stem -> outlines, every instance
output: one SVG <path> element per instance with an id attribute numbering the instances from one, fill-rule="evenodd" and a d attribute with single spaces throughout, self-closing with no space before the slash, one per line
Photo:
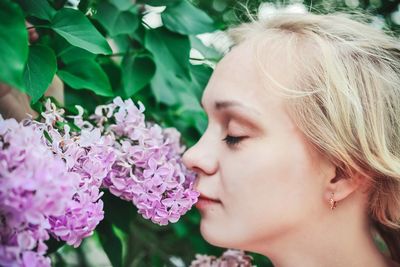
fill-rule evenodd
<path id="1" fill-rule="evenodd" d="M 27 27 L 27 30 L 32 29 L 45 28 L 49 29 L 51 27 L 47 25 L 35 25 L 33 26 Z"/>
<path id="2" fill-rule="evenodd" d="M 150 29 L 152 29 L 147 23 L 142 20 L 142 22 L 144 25 Z"/>
<path id="3" fill-rule="evenodd" d="M 199 61 L 206 61 L 207 59 L 193 58 L 189 58 L 190 60 Z"/>
<path id="4" fill-rule="evenodd" d="M 215 58 L 206 58 L 202 59 L 196 58 L 189 58 L 189 59 L 194 61 L 205 62 L 216 63 L 220 60 L 219 59 Z"/>

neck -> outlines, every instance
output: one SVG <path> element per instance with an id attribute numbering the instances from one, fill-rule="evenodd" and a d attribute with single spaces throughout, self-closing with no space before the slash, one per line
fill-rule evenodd
<path id="1" fill-rule="evenodd" d="M 307 226 L 299 227 L 281 234 L 266 244 L 264 243 L 264 250 L 260 252 L 266 256 L 271 260 L 275 267 L 318 267 L 322 266 L 327 267 L 347 266 L 358 267 L 372 266 L 377 267 L 385 267 L 392 266 L 389 259 L 382 254 L 375 244 L 371 233 L 368 219 L 363 215 L 363 211 L 356 207 L 346 203 L 341 203 L 341 206 L 318 219 L 314 220 L 313 224 L 308 223 Z"/>

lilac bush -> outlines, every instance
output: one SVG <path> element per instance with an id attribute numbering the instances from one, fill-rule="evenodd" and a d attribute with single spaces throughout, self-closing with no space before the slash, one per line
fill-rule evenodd
<path id="1" fill-rule="evenodd" d="M 104 190 L 108 190 L 117 197 L 133 203 L 143 217 L 159 225 L 165 225 L 171 222 L 177 222 L 197 201 L 199 193 L 192 188 L 196 175 L 185 168 L 180 157 L 185 148 L 180 144 L 180 134 L 175 128 L 162 129 L 158 124 L 145 122 L 144 107 L 139 101 L 138 108 L 131 99 L 124 101 L 117 97 L 112 103 L 96 107 L 95 114 L 85 120 L 83 109 L 77 105 L 78 115 L 66 116 L 64 110 L 58 107 L 48 99 L 44 106 L 40 121 L 26 120 L 21 124 L 13 120 L 0 119 L 0 265 L 10 265 L 25 266 L 27 261 L 32 266 L 49 266 L 50 262 L 45 255 L 47 248 L 44 242 L 51 236 L 75 247 L 79 246 L 83 239 L 91 235 L 104 216 L 102 196 Z"/>
<path id="2" fill-rule="evenodd" d="M 68 170 L 64 162 L 50 151 L 43 136 L 43 130 L 34 124 L 24 125 L 17 123 L 14 119 L 6 120 L 0 119 L 0 266 L 50 266 L 50 259 L 44 256 L 47 248 L 44 242 L 48 239 L 51 226 L 49 222 L 49 216 L 62 216 L 68 206 L 72 205 L 72 199 L 79 185 L 80 179 L 79 175 Z"/>

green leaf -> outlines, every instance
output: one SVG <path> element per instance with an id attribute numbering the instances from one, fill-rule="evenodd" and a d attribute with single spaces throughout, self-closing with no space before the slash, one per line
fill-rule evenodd
<path id="1" fill-rule="evenodd" d="M 96 58 L 96 54 L 91 53 L 86 50 L 73 46 L 69 46 L 69 47 L 62 51 L 59 55 L 62 60 L 65 64 L 69 64 L 71 62 L 81 59 L 90 59 L 94 60 Z"/>
<path id="2" fill-rule="evenodd" d="M 156 72 L 151 82 L 153 92 L 158 102 L 162 102 L 171 105 L 177 103 L 176 91 L 183 90 L 190 85 L 189 57 L 190 45 L 188 37 L 186 36 L 171 32 L 162 27 L 157 29 L 146 31 L 145 44 L 147 49 L 152 52 L 156 66 Z"/>
<path id="3" fill-rule="evenodd" d="M 133 1 L 131 0 L 109 0 L 110 2 L 120 10 L 122 11 L 130 9 L 132 6 Z"/>
<path id="4" fill-rule="evenodd" d="M 49 239 L 45 241 L 45 245 L 46 244 L 48 248 L 46 252 L 46 256 L 47 255 L 51 254 L 55 252 L 67 243 L 64 241 L 60 241 L 53 237 L 50 237 Z"/>
<path id="5" fill-rule="evenodd" d="M 124 98 L 128 98 L 122 90 L 121 86 L 122 80 L 122 72 L 120 64 L 118 64 L 113 60 L 109 58 L 103 59 L 102 62 L 99 63 L 102 68 L 107 75 L 108 77 L 115 96 L 120 96 Z"/>
<path id="6" fill-rule="evenodd" d="M 178 238 L 182 238 L 189 234 L 190 234 L 188 228 L 187 224 L 186 224 L 182 221 L 178 221 L 178 222 L 171 225 L 171 226 L 176 234 Z"/>
<path id="7" fill-rule="evenodd" d="M 64 93 L 65 105 L 68 109 L 72 109 L 75 108 L 75 105 L 79 105 L 83 107 L 90 114 L 94 112 L 96 107 L 99 105 L 103 104 L 107 101 L 106 100 L 102 99 L 106 97 L 101 97 L 97 95 L 92 91 L 87 90 L 83 89 L 79 90 L 76 90 L 72 88 L 67 84 L 65 84 L 64 89 Z M 86 100 L 90 99 L 90 101 Z"/>
<path id="8" fill-rule="evenodd" d="M 87 59 L 82 59 L 71 62 L 64 67 L 58 71 L 58 76 L 66 83 L 71 87 L 75 89 L 87 89 L 92 91 L 98 95 L 105 96 L 113 96 L 113 94 L 109 80 L 107 76 L 97 62 L 93 60 Z"/>
<path id="9" fill-rule="evenodd" d="M 143 24 L 139 24 L 138 28 L 134 32 L 130 33 L 130 35 L 129 36 L 138 42 L 142 45 L 144 44 L 145 34 L 147 30 Z"/>
<path id="10" fill-rule="evenodd" d="M 56 13 L 56 10 L 52 7 L 50 5 L 47 0 L 17 0 L 17 1 L 20 5 L 24 11 L 26 15 L 35 17 L 41 19 L 45 20 L 50 21 Z"/>
<path id="11" fill-rule="evenodd" d="M 189 111 L 202 112 L 202 109 L 199 102 L 193 94 L 186 92 L 179 92 L 180 103 L 179 108 L 179 112 L 185 112 Z"/>
<path id="12" fill-rule="evenodd" d="M 149 83 L 151 79 L 154 75 L 156 66 L 152 59 L 145 55 L 137 55 L 135 56 L 129 55 L 123 58 L 122 67 L 123 87 L 126 97 L 130 97 L 136 93 Z"/>
<path id="13" fill-rule="evenodd" d="M 146 32 L 145 41 L 146 48 L 151 51 L 155 58 L 157 64 L 162 63 L 168 67 L 172 71 L 183 76 L 189 77 L 189 61 L 190 43 L 188 37 L 183 35 L 172 32 L 162 27 L 153 30 L 149 30 Z"/>
<path id="14" fill-rule="evenodd" d="M 191 100 L 187 101 L 190 103 L 194 103 L 195 107 L 194 108 L 188 107 L 188 104 L 183 107 L 177 105 L 178 109 L 172 112 L 171 116 L 174 121 L 174 125 L 177 129 L 183 133 L 183 137 L 188 144 L 193 145 L 197 142 L 202 132 L 203 134 L 207 126 L 207 118 L 206 113 L 202 110 L 197 112 L 199 104 Z M 179 99 L 183 100 L 186 98 L 181 94 Z"/>
<path id="15" fill-rule="evenodd" d="M 133 32 L 138 28 L 139 22 L 138 13 L 136 7 L 130 3 L 131 7 L 127 10 L 121 11 L 114 5 L 110 3 L 106 2 L 101 2 L 98 7 L 96 15 L 94 17 L 107 31 L 111 36 L 115 36 L 121 34 L 127 34 Z"/>
<path id="16" fill-rule="evenodd" d="M 0 53 L 1 57 L 0 64 L 0 81 L 1 81 L 22 91 L 25 89 L 23 79 L 24 68 L 28 57 L 28 34 L 25 26 L 23 13 L 18 5 L 8 0 L 0 1 Z"/>
<path id="17" fill-rule="evenodd" d="M 77 10 L 72 9 L 68 8 L 64 8 L 59 10 L 52 20 L 51 23 L 51 28 L 60 35 L 64 38 L 71 44 L 75 46 L 79 47 L 88 51 L 95 54 L 111 54 L 112 51 L 106 40 L 97 30 L 89 20 L 83 13 Z"/>
<path id="18" fill-rule="evenodd" d="M 204 90 L 208 82 L 213 71 L 213 69 L 207 65 L 203 64 L 199 65 L 190 65 L 191 74 L 192 86 L 191 85 L 190 90 L 197 98 L 199 102 L 200 100 Z"/>
<path id="19" fill-rule="evenodd" d="M 215 49 L 213 47 L 209 47 L 203 44 L 203 42 L 195 36 L 192 35 L 188 38 L 190 38 L 191 46 L 198 51 L 203 55 L 205 59 L 215 62 L 217 62 L 221 59 L 223 55 Z"/>
<path id="20" fill-rule="evenodd" d="M 40 45 L 34 45 L 29 48 L 29 55 L 24 74 L 24 78 L 25 86 L 27 94 L 31 96 L 31 103 L 35 103 L 45 93 L 52 81 L 57 69 L 56 57 L 52 49 L 46 46 Z"/>
<path id="21" fill-rule="evenodd" d="M 67 263 L 66 262 L 62 256 L 61 257 L 60 253 L 56 252 L 57 253 L 54 253 L 52 258 L 51 259 L 51 263 L 53 267 L 68 267 Z"/>
<path id="22" fill-rule="evenodd" d="M 92 53 L 88 51 L 72 45 L 69 43 L 62 37 L 58 35 L 55 35 L 52 39 L 51 45 L 55 52 L 57 57 L 61 59 L 64 64 L 67 64 L 71 62 L 76 60 L 85 58 L 90 59 L 95 59 L 97 55 Z"/>
<path id="23" fill-rule="evenodd" d="M 92 0 L 88 1 L 90 0 L 80 0 L 78 5 L 78 9 L 85 14 L 86 14 L 86 13 L 90 7 L 91 3 L 92 5 Z"/>
<path id="24" fill-rule="evenodd" d="M 187 1 L 183 0 L 178 4 L 173 6 L 169 6 L 161 13 L 161 17 L 164 24 L 169 30 L 183 34 L 196 34 L 214 31 L 216 28 L 212 19 L 203 11 L 197 8 Z"/>
<path id="25" fill-rule="evenodd" d="M 128 36 L 130 35 L 120 35 L 113 37 L 114 48 L 113 46 L 113 48 L 115 53 L 124 53 L 131 49 L 132 45 L 132 39 Z"/>
<path id="26" fill-rule="evenodd" d="M 144 4 L 152 6 L 172 6 L 177 4 L 183 0 L 138 0 L 138 3 Z"/>
<path id="27" fill-rule="evenodd" d="M 113 267 L 118 267 L 122 266 L 122 243 L 118 236 L 117 236 L 113 230 L 112 225 L 111 223 L 106 220 L 102 220 L 104 221 L 101 221 L 96 230 L 99 236 L 100 240 L 100 242 L 110 261 L 111 262 Z"/>
<path id="28" fill-rule="evenodd" d="M 105 218 L 109 221 L 114 225 L 126 233 L 130 233 L 129 225 L 135 217 L 137 215 L 137 211 L 134 205 L 130 202 L 125 201 L 105 190 L 102 198 L 104 203 Z"/>
<path id="29" fill-rule="evenodd" d="M 179 100 L 177 96 L 174 92 L 174 83 L 177 89 L 177 84 L 173 82 L 178 80 L 173 76 L 167 77 L 168 70 L 169 69 L 162 65 L 158 65 L 156 68 L 156 72 L 151 82 L 151 88 L 155 98 L 156 98 L 157 102 L 164 103 L 168 105 L 173 105 L 177 104 Z"/>

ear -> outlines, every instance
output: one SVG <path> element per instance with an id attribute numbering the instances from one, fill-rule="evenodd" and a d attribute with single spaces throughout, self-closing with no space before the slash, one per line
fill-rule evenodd
<path id="1" fill-rule="evenodd" d="M 336 201 L 340 201 L 344 199 L 358 189 L 362 185 L 362 181 L 361 176 L 357 174 L 351 177 L 347 176 L 339 167 L 335 167 L 335 176 L 327 180 L 327 184 L 326 189 L 324 194 L 324 198 L 328 201 L 332 197 L 332 193 L 335 193 L 333 199 Z"/>

